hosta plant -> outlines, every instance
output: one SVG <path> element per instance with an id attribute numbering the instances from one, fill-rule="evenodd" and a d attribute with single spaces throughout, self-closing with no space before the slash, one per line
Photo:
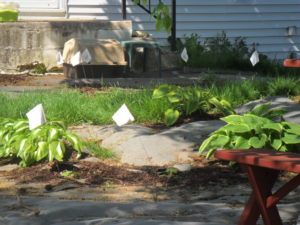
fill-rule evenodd
<path id="1" fill-rule="evenodd" d="M 240 149 L 263 148 L 274 149 L 280 151 L 300 152 L 300 125 L 286 122 L 275 122 L 267 118 L 257 116 L 253 114 L 245 114 L 243 115 L 232 115 L 222 118 L 227 124 L 211 134 L 202 144 L 199 149 L 200 154 L 207 152 L 206 158 L 210 158 L 217 149 Z"/>
<path id="2" fill-rule="evenodd" d="M 15 157 L 20 158 L 20 166 L 29 166 L 42 160 L 54 161 L 52 160 L 62 161 L 66 154 L 66 146 L 69 146 L 78 153 L 77 157 L 80 157 L 82 148 L 82 142 L 76 134 L 67 133 L 65 124 L 61 121 L 49 122 L 32 130 L 29 129 L 28 121 L 22 120 L 2 119 L 0 122 L 0 158 L 7 157 Z"/>
<path id="3" fill-rule="evenodd" d="M 181 87 L 173 85 L 162 85 L 153 91 L 153 98 L 157 99 L 160 98 L 165 98 L 172 104 L 172 108 L 167 109 L 165 113 L 165 123 L 169 126 L 174 124 L 178 120 L 181 115 L 190 115 L 196 111 L 201 111 L 208 107 L 208 103 L 207 99 L 208 97 L 207 92 L 202 91 L 197 88 Z"/>
<path id="4" fill-rule="evenodd" d="M 285 109 L 279 108 L 270 108 L 271 106 L 271 102 L 255 106 L 252 110 L 247 113 L 263 117 L 270 119 L 282 120 L 283 119 L 283 115 L 287 112 Z M 232 115 L 236 115 L 237 114 L 231 104 L 227 101 L 223 99 L 219 99 L 214 97 L 209 99 L 209 103 L 210 103 L 216 107 L 224 116 Z"/>

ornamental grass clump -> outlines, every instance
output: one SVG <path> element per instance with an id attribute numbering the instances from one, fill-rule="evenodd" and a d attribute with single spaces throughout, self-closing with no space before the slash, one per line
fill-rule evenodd
<path id="1" fill-rule="evenodd" d="M 0 119 L 0 158 L 16 158 L 20 159 L 20 166 L 29 166 L 37 162 L 44 160 L 52 161 L 54 160 L 59 161 L 63 161 L 67 154 L 68 146 L 77 151 L 77 158 L 81 157 L 82 146 L 82 142 L 77 135 L 66 132 L 66 127 L 64 123 L 60 121 L 53 121 L 42 125 L 32 130 L 29 129 L 28 121 L 26 120 Z"/>

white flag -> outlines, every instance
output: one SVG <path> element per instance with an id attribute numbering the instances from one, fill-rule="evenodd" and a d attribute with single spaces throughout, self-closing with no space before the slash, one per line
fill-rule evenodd
<path id="1" fill-rule="evenodd" d="M 72 66 L 75 66 L 80 64 L 81 62 L 81 54 L 79 50 L 71 59 L 70 61 L 71 61 Z"/>
<path id="2" fill-rule="evenodd" d="M 38 104 L 26 114 L 27 117 L 29 121 L 29 129 L 31 130 L 45 123 L 46 123 L 46 121 L 45 114 L 43 109 L 42 104 Z"/>
<path id="3" fill-rule="evenodd" d="M 112 118 L 116 123 L 119 127 L 120 126 L 127 124 L 129 122 L 134 121 L 134 118 L 125 104 L 123 104 L 119 109 L 112 117 Z"/>
<path id="4" fill-rule="evenodd" d="M 86 48 L 83 52 L 81 58 L 84 63 L 90 63 L 92 59 L 92 57 L 88 49 Z"/>
<path id="5" fill-rule="evenodd" d="M 187 53 L 187 49 L 185 48 L 184 48 L 181 54 L 181 57 L 183 61 L 187 62 L 189 58 Z"/>
<path id="6" fill-rule="evenodd" d="M 252 66 L 255 66 L 259 61 L 259 55 L 256 49 L 252 54 L 250 58 L 250 60 L 252 64 Z"/>
<path id="7" fill-rule="evenodd" d="M 58 52 L 56 56 L 56 60 L 58 65 L 62 65 L 64 63 L 63 58 L 61 52 Z"/>

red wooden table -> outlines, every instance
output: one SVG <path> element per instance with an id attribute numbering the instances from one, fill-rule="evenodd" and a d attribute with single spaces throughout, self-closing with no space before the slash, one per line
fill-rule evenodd
<path id="1" fill-rule="evenodd" d="M 284 66 L 287 67 L 294 67 L 299 68 L 300 66 L 300 60 L 298 59 L 285 59 L 283 63 Z"/>
<path id="2" fill-rule="evenodd" d="M 220 159 L 237 162 L 241 164 L 247 173 L 248 179 L 252 187 L 252 192 L 237 225 L 255 225 L 261 214 L 265 225 L 282 225 L 282 221 L 279 215 L 276 204 L 290 192 L 296 188 L 300 183 L 300 154 L 285 152 L 279 152 L 271 150 L 261 149 L 244 149 L 240 150 L 220 150 L 215 152 L 215 157 Z M 293 178 L 274 193 L 272 193 L 272 189 L 277 179 L 280 170 L 298 173 L 298 175 Z"/>

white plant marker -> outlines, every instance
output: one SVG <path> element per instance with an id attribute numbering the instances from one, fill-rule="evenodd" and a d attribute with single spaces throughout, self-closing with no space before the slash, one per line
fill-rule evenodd
<path id="1" fill-rule="evenodd" d="M 256 49 L 252 54 L 250 58 L 250 60 L 252 64 L 252 66 L 255 66 L 259 61 L 259 55 Z"/>
<path id="2" fill-rule="evenodd" d="M 181 57 L 183 61 L 187 62 L 189 58 L 187 53 L 187 49 L 185 48 L 184 48 L 181 54 Z"/>
<path id="3" fill-rule="evenodd" d="M 84 63 L 90 63 L 92 61 L 92 57 L 88 49 L 86 48 L 83 52 L 81 58 Z"/>
<path id="4" fill-rule="evenodd" d="M 134 120 L 134 118 L 125 104 L 123 104 L 118 110 L 112 117 L 112 118 L 116 123 L 118 126 L 122 126 L 128 123 L 129 122 L 135 121 Z"/>
<path id="5" fill-rule="evenodd" d="M 45 113 L 44 112 L 42 104 L 38 104 L 26 114 L 27 117 L 29 121 L 29 129 L 32 130 L 37 127 L 45 123 L 46 123 Z"/>
<path id="6" fill-rule="evenodd" d="M 70 60 L 73 67 L 74 66 L 79 65 L 81 62 L 81 54 L 79 50 Z"/>
<path id="7" fill-rule="evenodd" d="M 56 60 L 58 65 L 62 65 L 64 63 L 62 54 L 60 53 L 62 52 L 58 52 L 56 56 Z"/>

